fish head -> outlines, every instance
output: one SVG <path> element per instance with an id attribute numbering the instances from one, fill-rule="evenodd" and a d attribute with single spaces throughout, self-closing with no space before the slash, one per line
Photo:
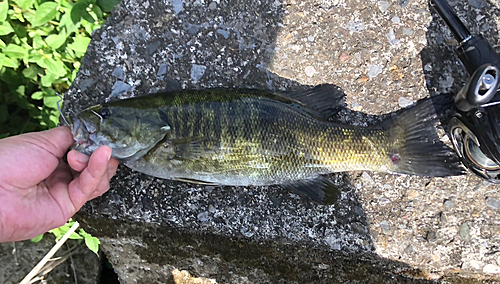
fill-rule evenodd
<path id="1" fill-rule="evenodd" d="M 109 146 L 112 150 L 112 157 L 122 162 L 133 161 L 139 159 L 164 138 L 166 134 L 170 131 L 170 126 L 161 120 L 160 116 L 156 110 L 130 107 L 101 105 L 96 105 L 85 110 L 76 115 L 67 118 L 71 128 L 74 139 L 76 143 L 74 149 L 85 154 L 90 155 L 98 148 L 105 145 Z"/>

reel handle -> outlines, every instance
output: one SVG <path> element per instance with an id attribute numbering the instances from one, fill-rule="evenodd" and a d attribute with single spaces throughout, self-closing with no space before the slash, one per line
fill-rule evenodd
<path id="1" fill-rule="evenodd" d="M 473 109 L 486 105 L 495 96 L 500 85 L 500 72 L 497 66 L 490 63 L 486 63 L 475 70 L 468 82 L 458 93 L 455 98 L 455 104 L 458 109 L 463 112 L 468 112 Z"/>

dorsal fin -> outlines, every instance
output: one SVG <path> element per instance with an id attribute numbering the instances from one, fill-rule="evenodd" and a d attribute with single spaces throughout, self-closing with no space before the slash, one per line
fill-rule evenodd
<path id="1" fill-rule="evenodd" d="M 312 109 L 317 111 L 323 115 L 327 118 L 330 117 L 336 113 L 342 108 L 345 107 L 345 95 L 341 88 L 337 86 L 330 84 L 323 84 L 315 87 L 311 89 L 304 91 L 285 92 L 284 94 L 285 96 L 300 102 Z"/>

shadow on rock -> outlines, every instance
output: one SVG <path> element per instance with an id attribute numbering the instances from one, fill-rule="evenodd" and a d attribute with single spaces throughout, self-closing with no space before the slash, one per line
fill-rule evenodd
<path id="1" fill-rule="evenodd" d="M 100 235 L 106 246 L 102 248 L 108 256 L 115 257 L 114 266 L 122 278 L 134 275 L 134 280 L 141 284 L 159 280 L 163 283 L 174 283 L 171 276 L 160 273 L 159 267 L 170 271 L 176 269 L 189 271 L 193 276 L 214 279 L 219 283 L 241 283 L 247 281 L 254 283 L 344 283 L 351 281 L 355 283 L 435 283 L 424 279 L 425 275 L 420 271 L 397 262 L 383 259 L 373 252 L 360 253 L 346 250 L 327 250 L 311 247 L 307 244 L 301 244 L 268 240 L 256 240 L 244 237 L 228 237 L 215 233 L 173 228 L 167 226 L 150 224 L 146 226 L 137 222 L 127 222 L 80 214 L 79 219 L 95 234 Z M 139 274 L 133 271 L 139 267 L 149 272 Z M 127 238 L 120 238 L 124 234 Z"/>

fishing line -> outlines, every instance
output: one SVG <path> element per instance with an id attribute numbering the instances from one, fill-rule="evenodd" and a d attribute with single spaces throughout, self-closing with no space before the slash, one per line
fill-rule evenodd
<path id="1" fill-rule="evenodd" d="M 71 126 L 70 125 L 63 114 L 60 107 L 60 103 L 62 102 L 64 98 L 61 94 L 57 93 L 56 93 L 58 97 L 59 95 L 60 100 L 57 103 L 57 108 L 60 114 L 60 115 L 65 123 L 66 123 L 67 126 Z"/>
<path id="2" fill-rule="evenodd" d="M 93 110 L 90 111 L 94 113 L 94 114 L 100 118 L 100 122 L 103 123 L 103 117 L 99 114 Z"/>

